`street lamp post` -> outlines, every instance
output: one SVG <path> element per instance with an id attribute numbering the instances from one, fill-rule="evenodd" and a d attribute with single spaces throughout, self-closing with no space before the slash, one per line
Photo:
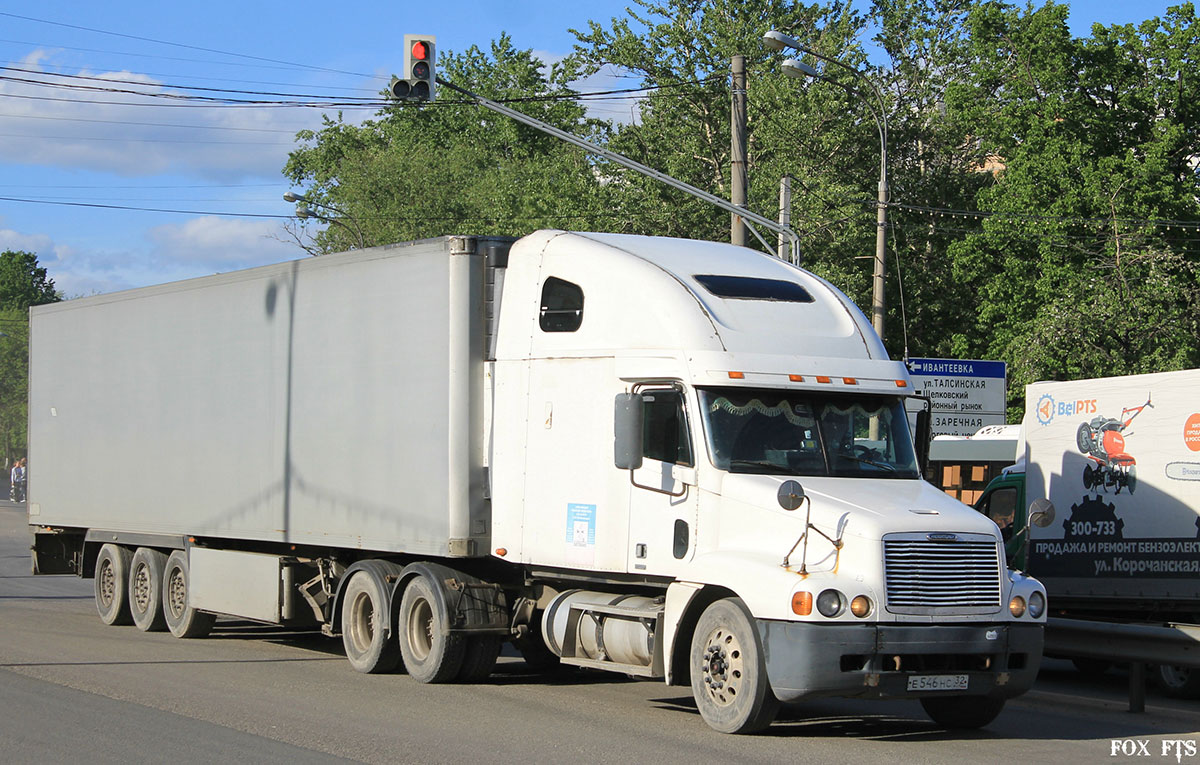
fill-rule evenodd
<path id="1" fill-rule="evenodd" d="M 296 216 L 302 219 L 313 218 L 334 225 L 340 226 L 356 236 L 360 249 L 365 249 L 365 242 L 363 234 L 355 219 L 345 211 L 328 203 L 316 201 L 299 194 L 289 191 L 283 195 L 284 200 L 293 203 L 299 202 L 310 205 L 324 207 L 337 213 L 354 226 L 348 225 L 341 219 L 325 216 L 315 212 L 307 207 L 299 207 L 296 211 Z"/>
<path id="2" fill-rule="evenodd" d="M 764 35 L 763 42 L 769 48 L 781 52 L 789 48 L 812 55 L 816 58 L 844 69 L 866 84 L 874 96 L 878 107 L 878 112 L 861 93 L 834 79 L 824 76 L 812 67 L 797 59 L 789 58 L 782 63 L 784 73 L 794 77 L 811 77 L 835 84 L 861 100 L 875 119 L 880 140 L 880 173 L 878 185 L 876 229 L 876 248 L 874 260 L 872 302 L 872 324 L 882 342 L 884 332 L 885 310 L 885 276 L 887 209 L 889 198 L 889 190 L 887 172 L 887 128 L 886 111 L 882 97 L 876 86 L 865 76 L 855 68 L 811 50 L 792 37 L 776 30 L 771 30 Z"/>

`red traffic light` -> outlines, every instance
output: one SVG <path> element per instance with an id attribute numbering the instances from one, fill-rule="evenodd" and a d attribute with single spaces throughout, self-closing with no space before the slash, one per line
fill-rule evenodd
<path id="1" fill-rule="evenodd" d="M 428 57 L 428 44 L 424 41 L 413 41 L 411 49 L 411 55 L 414 60 L 426 60 Z"/>

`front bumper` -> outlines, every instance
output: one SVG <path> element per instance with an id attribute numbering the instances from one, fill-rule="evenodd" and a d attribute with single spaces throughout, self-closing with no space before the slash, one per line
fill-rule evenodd
<path id="1" fill-rule="evenodd" d="M 1036 678 L 1043 650 L 1043 624 L 932 625 L 820 624 L 758 620 L 757 625 L 764 649 L 768 677 L 775 695 L 784 703 L 819 696 L 849 696 L 871 698 L 917 698 L 921 696 L 965 695 L 1010 698 L 1028 691 Z M 966 690 L 909 691 L 910 676 L 967 676 Z"/>

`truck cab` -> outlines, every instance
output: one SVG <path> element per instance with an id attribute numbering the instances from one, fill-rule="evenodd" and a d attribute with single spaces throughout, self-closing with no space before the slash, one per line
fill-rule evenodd
<path id="1" fill-rule="evenodd" d="M 807 271 L 752 251 L 714 243 L 605 234 L 540 232 L 514 244 L 506 270 L 494 367 L 492 455 L 493 555 L 522 564 L 544 580 L 580 578 L 580 570 L 645 587 L 644 603 L 616 606 L 603 598 L 604 588 L 551 592 L 541 602 L 545 642 L 568 663 L 659 673 L 671 683 L 689 677 L 709 725 L 736 703 L 713 688 L 731 682 L 705 615 L 723 602 L 722 624 L 741 614 L 743 656 L 757 655 L 769 697 L 785 702 L 825 695 L 921 698 L 944 721 L 973 706 L 975 726 L 991 720 L 1004 700 L 1029 688 L 1040 660 L 1045 594 L 1037 581 L 1006 569 L 997 526 L 921 479 L 903 404 L 913 391 L 904 363 L 891 360 L 867 320 L 843 293 Z M 639 651 L 616 652 L 606 637 L 589 648 L 579 635 L 623 618 L 642 620 L 646 633 L 612 635 L 641 645 Z M 763 711 L 738 708 L 731 730 L 753 729 Z M 743 696 L 763 693 L 742 667 Z"/>

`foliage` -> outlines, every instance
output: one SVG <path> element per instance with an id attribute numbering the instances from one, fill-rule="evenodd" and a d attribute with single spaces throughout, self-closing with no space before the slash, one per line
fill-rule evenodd
<path id="1" fill-rule="evenodd" d="M 541 227 L 586 228 L 607 223 L 611 215 L 605 192 L 586 154 L 556 139 L 474 105 L 442 87 L 438 100 L 425 107 L 400 102 L 359 126 L 327 118 L 323 129 L 298 134 L 304 146 L 292 152 L 284 172 L 297 185 L 310 185 L 305 195 L 329 205 L 340 225 L 331 225 L 316 237 L 321 252 L 332 252 L 357 247 L 356 228 L 362 231 L 367 246 L 453 233 L 520 235 Z M 464 53 L 439 55 L 439 70 L 450 82 L 493 99 L 527 99 L 513 106 L 542 120 L 584 136 L 603 137 L 606 126 L 588 118 L 564 84 L 575 76 L 571 69 L 556 65 L 545 75 L 542 62 L 529 51 L 516 50 L 507 36 L 500 37 L 487 55 L 474 46 Z"/>
<path id="2" fill-rule="evenodd" d="M 61 297 L 44 268 L 40 267 L 35 254 L 23 251 L 4 251 L 0 256 L 0 438 L 1 458 L 6 460 L 5 466 L 11 465 L 11 460 L 25 454 L 27 435 L 28 359 L 28 310 L 30 306 L 60 301 Z"/>
<path id="3" fill-rule="evenodd" d="M 1018 5 L 992 0 L 873 0 L 866 15 L 848 0 L 796 3 L 777 0 L 635 0 L 624 15 L 577 30 L 574 54 L 550 69 L 502 35 L 487 55 L 476 49 L 442 59 L 442 76 L 492 98 L 513 100 L 521 109 L 713 193 L 729 196 L 730 57 L 747 58 L 749 207 L 763 214 L 776 210 L 780 177 L 793 177 L 792 222 L 801 238 L 805 266 L 832 281 L 863 306 L 869 304 L 881 146 L 877 117 L 887 120 L 889 207 L 886 346 L 896 355 L 1002 359 L 1008 362 L 1015 415 L 1026 382 L 1200 366 L 1200 74 L 1200 28 L 1191 2 L 1138 25 L 1095 26 L 1086 37 L 1071 34 L 1064 4 Z M 321 252 L 354 245 L 351 221 L 371 244 L 461 231 L 520 235 L 542 226 L 636 232 L 720 240 L 728 237 L 729 216 L 656 181 L 604 163 L 550 137 L 465 103 L 444 89 L 435 105 L 394 105 L 360 127 L 330 119 L 321 131 L 304 133 L 284 172 L 311 195 L 346 212 L 317 237 Z M 629 124 L 592 120 L 569 86 L 580 76 L 614 68 L 646 89 Z M 790 80 L 760 38 L 771 27 L 791 34 L 821 56 L 793 53 L 820 72 L 816 80 Z"/>

